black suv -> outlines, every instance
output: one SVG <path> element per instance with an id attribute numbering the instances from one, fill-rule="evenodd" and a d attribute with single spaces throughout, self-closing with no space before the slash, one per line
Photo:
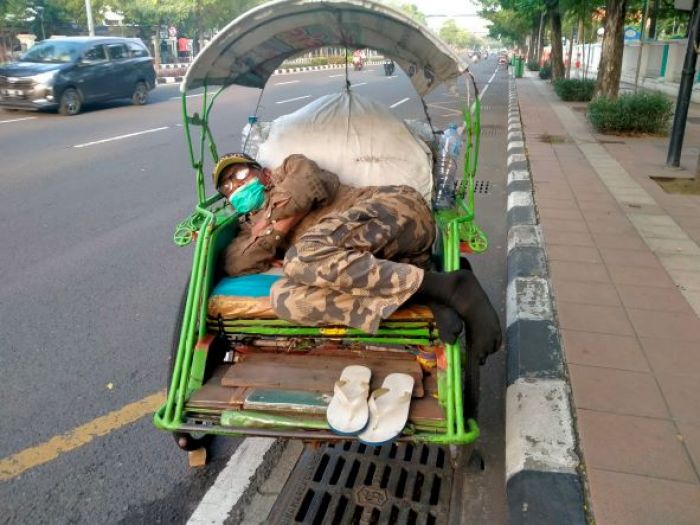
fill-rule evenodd
<path id="1" fill-rule="evenodd" d="M 147 49 L 140 40 L 127 38 L 93 37 L 62 37 L 45 40 L 35 45 L 16 62 L 0 65 L 0 107 L 20 109 L 57 109 L 63 115 L 74 115 L 79 113 L 83 104 L 111 99 L 131 97 L 134 104 L 143 105 L 148 101 L 148 92 L 155 87 L 156 77 L 152 59 Z"/>

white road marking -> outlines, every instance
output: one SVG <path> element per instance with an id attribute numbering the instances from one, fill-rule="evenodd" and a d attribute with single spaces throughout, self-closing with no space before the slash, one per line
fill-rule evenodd
<path id="1" fill-rule="evenodd" d="M 386 76 L 384 77 L 388 79 L 397 78 L 397 75 L 392 75 L 390 76 Z"/>
<path id="2" fill-rule="evenodd" d="M 147 130 L 126 134 L 113 137 L 96 141 L 75 145 L 72 147 L 77 148 L 81 148 L 100 144 L 132 137 L 156 132 L 168 129 L 171 127 L 169 126 L 165 126 L 163 127 L 155 128 Z"/>
<path id="3" fill-rule="evenodd" d="M 306 96 L 295 97 L 295 98 L 279 101 L 276 102 L 276 104 L 281 104 L 296 101 L 308 98 L 310 98 L 310 95 L 304 95 Z"/>
<path id="4" fill-rule="evenodd" d="M 203 93 L 199 93 L 195 94 L 187 95 L 186 98 L 199 97 L 203 96 L 205 94 Z M 175 97 L 170 97 L 170 100 L 180 100 L 182 96 L 173 96 Z M 218 93 L 218 89 L 217 91 L 211 92 L 208 93 L 208 96 L 212 96 Z"/>
<path id="5" fill-rule="evenodd" d="M 392 109 L 406 102 L 411 99 L 408 97 L 405 98 L 395 103 L 390 106 L 389 105 L 390 109 Z"/>
<path id="6" fill-rule="evenodd" d="M 356 84 L 351 83 L 351 87 L 357 87 L 362 86 L 367 84 L 367 82 L 362 82 L 360 83 L 354 83 Z"/>
<path id="7" fill-rule="evenodd" d="M 342 77 L 346 76 L 344 75 L 346 74 L 335 74 L 333 75 L 329 75 L 329 78 Z"/>
<path id="8" fill-rule="evenodd" d="M 247 489 L 269 450 L 276 441 L 271 438 L 246 438 L 238 447 L 211 487 L 205 495 L 187 522 L 188 525 L 223 524 L 232 508 L 236 505 Z"/>
<path id="9" fill-rule="evenodd" d="M 498 70 L 499 69 L 496 69 L 488 81 L 486 85 L 479 95 L 479 100 L 481 100 L 490 86 Z"/>
<path id="10" fill-rule="evenodd" d="M 301 81 L 299 80 L 289 80 L 291 81 L 279 82 L 273 85 L 283 85 L 297 83 Z"/>
<path id="11" fill-rule="evenodd" d="M 0 124 L 16 122 L 30 120 L 38 118 L 34 116 L 31 117 L 25 117 L 13 119 L 6 120 L 0 121 Z"/>

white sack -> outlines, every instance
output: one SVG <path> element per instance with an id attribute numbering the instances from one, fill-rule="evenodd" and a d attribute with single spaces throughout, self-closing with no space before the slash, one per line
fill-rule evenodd
<path id="1" fill-rule="evenodd" d="M 345 90 L 341 93 L 321 97 L 291 114 L 281 116 L 273 122 L 267 140 L 260 145 L 257 158 L 262 165 L 272 168 L 278 166 L 289 154 L 300 153 L 317 162 L 320 167 L 337 174 L 342 183 L 356 187 L 386 185 L 408 185 L 420 192 L 430 204 L 433 184 L 432 173 L 432 156 L 427 145 L 414 137 L 402 120 L 397 117 L 387 108 L 378 102 Z"/>

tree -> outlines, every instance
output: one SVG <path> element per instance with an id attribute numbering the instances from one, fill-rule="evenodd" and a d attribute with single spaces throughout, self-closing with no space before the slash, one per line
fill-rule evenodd
<path id="1" fill-rule="evenodd" d="M 547 0 L 546 5 L 547 11 L 551 26 L 551 53 L 552 79 L 555 80 L 563 78 L 565 74 L 563 60 L 562 35 L 561 16 L 559 6 L 559 0 Z"/>
<path id="2" fill-rule="evenodd" d="M 595 95 L 611 98 L 617 98 L 618 94 L 621 75 L 623 51 L 624 47 L 624 24 L 627 5 L 627 0 L 607 0 L 605 13 L 603 41 Z"/>
<path id="3" fill-rule="evenodd" d="M 448 43 L 456 47 L 462 48 L 472 46 L 477 46 L 481 44 L 481 40 L 464 29 L 458 27 L 454 19 L 450 19 L 444 22 L 439 31 L 439 36 Z"/>
<path id="4" fill-rule="evenodd" d="M 419 10 L 415 4 L 403 3 L 398 3 L 394 2 L 393 4 L 398 10 L 402 11 L 408 15 L 417 22 L 423 25 L 427 25 L 427 19 L 424 13 Z"/>

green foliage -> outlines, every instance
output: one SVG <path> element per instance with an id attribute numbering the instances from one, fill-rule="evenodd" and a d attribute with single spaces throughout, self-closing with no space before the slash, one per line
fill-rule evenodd
<path id="1" fill-rule="evenodd" d="M 427 20 L 425 14 L 420 11 L 415 4 L 394 1 L 390 3 L 393 7 L 405 13 L 417 22 L 423 25 L 427 25 Z"/>
<path id="2" fill-rule="evenodd" d="M 551 79 L 552 75 L 552 67 L 550 61 L 545 61 L 539 70 L 539 77 L 544 80 L 546 80 Z"/>
<path id="3" fill-rule="evenodd" d="M 333 65 L 343 64 L 352 62 L 352 58 L 353 57 L 349 56 L 347 58 L 344 56 L 329 56 L 327 59 L 327 63 Z"/>
<path id="4" fill-rule="evenodd" d="M 441 27 L 439 31 L 439 36 L 448 43 L 456 47 L 464 48 L 482 45 L 482 40 L 474 35 L 463 29 L 458 27 L 454 19 L 448 19 Z"/>
<path id="5" fill-rule="evenodd" d="M 309 65 L 313 66 L 326 65 L 330 62 L 329 61 L 327 57 L 315 57 L 310 59 L 309 64 Z"/>
<path id="6" fill-rule="evenodd" d="M 616 99 L 597 98 L 590 103 L 588 107 L 587 115 L 596 130 L 605 133 L 643 133 L 662 134 L 667 132 L 672 114 L 672 103 L 660 92 L 648 93 L 626 94 Z"/>
<path id="7" fill-rule="evenodd" d="M 526 63 L 528 70 L 533 71 L 538 71 L 540 70 L 540 66 L 538 61 L 536 60 L 531 60 Z"/>
<path id="8" fill-rule="evenodd" d="M 554 90 L 563 101 L 578 102 L 587 102 L 591 100 L 595 89 L 596 82 L 592 80 L 566 79 L 556 79 L 553 83 Z"/>

